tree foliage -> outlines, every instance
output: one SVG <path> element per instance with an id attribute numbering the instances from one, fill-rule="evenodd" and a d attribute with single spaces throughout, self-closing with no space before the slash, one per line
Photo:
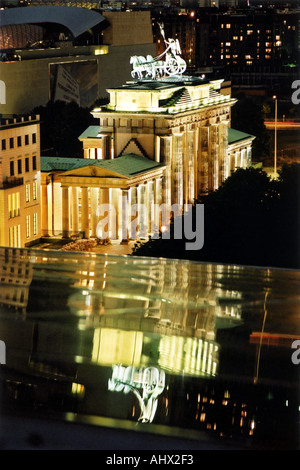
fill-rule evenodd
<path id="1" fill-rule="evenodd" d="M 68 103 L 61 101 L 49 101 L 46 106 L 40 106 L 35 108 L 32 112 L 34 114 L 40 114 L 41 120 L 41 149 L 44 154 L 66 157 L 83 157 L 82 143 L 78 139 L 81 133 L 90 125 L 95 124 L 95 120 L 87 108 L 82 108 L 74 102 Z"/>
<path id="2" fill-rule="evenodd" d="M 237 170 L 215 191 L 205 196 L 199 197 L 194 204 L 199 204 L 204 204 L 204 245 L 202 249 L 195 251 L 185 249 L 186 238 L 174 239 L 174 220 L 170 227 L 170 239 L 164 239 L 161 233 L 159 239 L 136 245 L 133 254 L 135 255 L 185 259 L 207 262 L 215 262 L 262 266 L 294 268 L 298 269 L 300 265 L 299 246 L 299 205 L 300 199 L 299 188 L 300 164 L 284 165 L 277 180 L 271 180 L 264 171 L 252 168 Z M 195 205 L 193 205 L 193 218 L 195 223 Z"/>
<path id="3" fill-rule="evenodd" d="M 264 122 L 264 115 L 263 104 L 261 104 L 252 98 L 242 96 L 238 98 L 238 102 L 232 107 L 231 121 L 232 127 L 244 132 L 256 136 L 255 140 L 253 141 L 252 152 L 253 160 L 256 161 L 260 160 L 266 162 L 270 156 L 271 152 L 272 140 L 269 133 L 266 128 Z"/>

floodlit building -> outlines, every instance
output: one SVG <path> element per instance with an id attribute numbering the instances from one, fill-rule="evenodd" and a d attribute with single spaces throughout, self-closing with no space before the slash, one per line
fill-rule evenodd
<path id="1" fill-rule="evenodd" d="M 50 6 L 35 6 L 5 9 L 0 12 L 0 57 L 1 71 L 0 94 L 0 112 L 4 114 L 30 114 L 35 107 L 47 105 L 48 101 L 62 100 L 66 102 L 74 101 L 81 107 L 91 107 L 97 99 L 105 97 L 108 86 L 121 86 L 130 72 L 130 59 L 131 55 L 153 54 L 155 49 L 152 32 L 150 11 L 120 12 L 99 12 L 84 8 L 52 5 Z M 5 88 L 5 93 L 1 91 L 1 86 Z"/>
<path id="2" fill-rule="evenodd" d="M 99 120 L 99 125 L 90 127 L 79 137 L 83 144 L 84 159 L 66 159 L 42 157 L 42 198 L 43 202 L 42 221 L 43 234 L 82 235 L 86 238 L 97 236 L 123 240 L 130 238 L 148 237 L 156 227 L 160 228 L 167 219 L 163 219 L 163 210 L 156 210 L 175 205 L 180 214 L 185 209 L 185 205 L 193 203 L 198 194 L 217 189 L 224 180 L 237 168 L 247 168 L 251 163 L 251 147 L 254 137 L 241 132 L 230 129 L 230 111 L 236 100 L 229 95 L 220 93 L 222 80 L 209 81 L 204 78 L 189 77 L 182 74 L 185 66 L 180 57 L 179 44 L 169 39 L 165 60 L 132 58 L 132 80 L 123 86 L 108 89 L 110 100 L 108 105 L 92 110 L 93 116 Z"/>
<path id="3" fill-rule="evenodd" d="M 0 141 L 1 145 L 0 168 L 0 246 L 23 247 L 30 245 L 40 238 L 41 234 L 40 183 L 40 148 L 39 115 L 25 117 L 13 118 L 2 118 L 0 126 Z"/>

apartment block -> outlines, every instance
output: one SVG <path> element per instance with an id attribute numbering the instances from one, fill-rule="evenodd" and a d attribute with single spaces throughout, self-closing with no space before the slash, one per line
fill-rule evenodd
<path id="1" fill-rule="evenodd" d="M 12 247 L 23 247 L 31 245 L 40 238 L 41 232 L 40 226 L 41 222 L 40 199 L 40 132 L 39 115 L 23 117 L 2 117 L 0 125 L 0 147 L 1 151 L 0 158 L 0 245 Z"/>

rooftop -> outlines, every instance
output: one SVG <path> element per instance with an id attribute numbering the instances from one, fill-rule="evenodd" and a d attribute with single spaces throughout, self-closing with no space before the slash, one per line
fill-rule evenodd
<path id="1" fill-rule="evenodd" d="M 32 24 L 55 23 L 63 25 L 76 37 L 105 20 L 105 19 L 100 13 L 86 8 L 82 8 L 62 6 L 44 6 L 11 8 L 0 10 L 0 22 L 1 26 L 21 24 Z"/>
<path id="2" fill-rule="evenodd" d="M 100 128 L 100 126 L 98 125 L 92 125 L 94 126 L 89 126 L 79 137 L 79 139 L 94 138 L 100 138 L 102 137 L 101 133 L 99 136 Z"/>
<path id="3" fill-rule="evenodd" d="M 145 79 L 129 81 L 125 84 L 120 87 L 116 88 L 111 88 L 114 89 L 142 90 L 161 90 L 175 87 L 186 86 L 192 86 L 205 84 L 209 83 L 209 80 L 204 78 L 181 75 L 177 75 L 175 76 L 165 77 L 158 79 Z"/>
<path id="4" fill-rule="evenodd" d="M 235 129 L 229 128 L 228 131 L 228 143 L 229 145 L 239 141 L 251 138 L 253 139 L 256 137 L 254 136 L 240 131 Z"/>
<path id="5" fill-rule="evenodd" d="M 60 172 L 70 171 L 89 166 L 93 166 L 111 171 L 124 177 L 129 178 L 135 175 L 164 167 L 164 165 L 139 155 L 133 154 L 128 154 L 112 159 L 107 159 L 99 160 L 79 158 L 55 157 L 41 157 L 41 172 L 62 171 Z"/>

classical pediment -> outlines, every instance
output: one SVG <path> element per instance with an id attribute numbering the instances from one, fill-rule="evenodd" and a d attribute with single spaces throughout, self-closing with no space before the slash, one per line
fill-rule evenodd
<path id="1" fill-rule="evenodd" d="M 107 177 L 114 178 L 127 178 L 128 176 L 122 174 L 107 168 L 102 168 L 104 167 L 99 166 L 95 163 L 96 164 L 89 165 L 79 168 L 73 169 L 69 171 L 67 171 L 62 174 L 63 176 L 86 177 L 109 178 Z"/>

